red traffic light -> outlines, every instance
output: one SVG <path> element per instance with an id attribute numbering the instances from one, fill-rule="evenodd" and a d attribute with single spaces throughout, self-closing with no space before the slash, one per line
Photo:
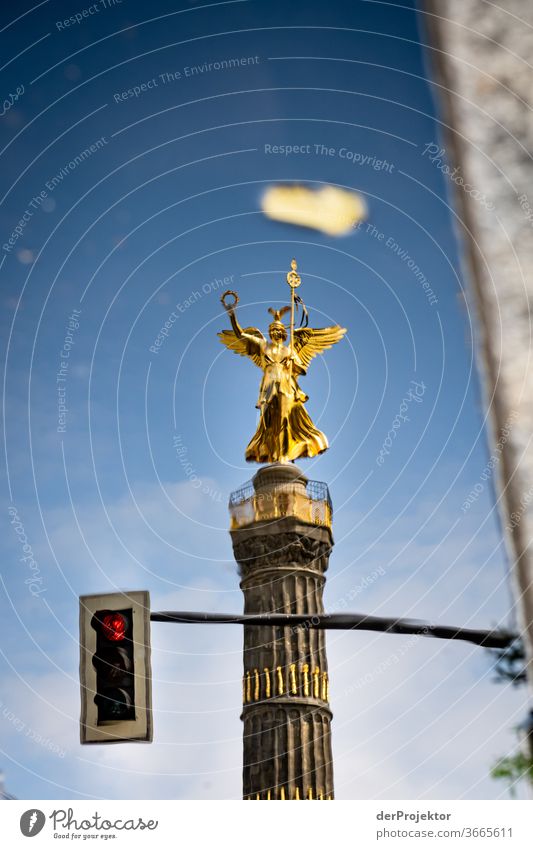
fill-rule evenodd
<path id="1" fill-rule="evenodd" d="M 134 741 L 152 741 L 150 642 L 150 598 L 146 591 L 80 596 L 80 683 L 81 697 L 80 736 L 82 744 Z"/>
<path id="2" fill-rule="evenodd" d="M 115 612 L 111 612 L 104 615 L 101 620 L 102 633 L 105 638 L 113 642 L 118 642 L 124 640 L 128 624 L 126 619 L 122 614 Z"/>

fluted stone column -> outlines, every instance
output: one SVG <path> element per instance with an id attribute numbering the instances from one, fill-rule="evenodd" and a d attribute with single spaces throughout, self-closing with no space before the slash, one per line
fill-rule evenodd
<path id="1" fill-rule="evenodd" d="M 324 631 L 309 627 L 315 614 L 323 612 L 323 591 L 329 556 L 333 543 L 331 528 L 331 506 L 328 500 L 312 498 L 308 492 L 308 481 L 297 467 L 291 464 L 274 464 L 260 469 L 253 479 L 253 492 L 241 500 L 241 519 L 233 524 L 231 533 L 235 558 L 239 565 L 245 613 L 309 613 L 309 624 L 292 627 L 244 627 L 243 723 L 244 727 L 243 795 L 245 799 L 332 799 L 334 790 L 330 730 L 332 716 L 329 706 L 329 684 Z"/>

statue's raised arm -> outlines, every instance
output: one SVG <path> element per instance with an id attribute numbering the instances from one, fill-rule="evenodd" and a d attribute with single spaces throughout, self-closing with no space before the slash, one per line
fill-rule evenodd
<path id="1" fill-rule="evenodd" d="M 236 317 L 235 308 L 238 302 L 238 295 L 234 292 L 229 290 L 221 296 L 221 301 L 229 316 L 233 330 L 226 330 L 222 331 L 217 334 L 224 345 L 231 350 L 240 355 L 249 357 L 258 367 L 263 368 L 262 356 L 266 343 L 266 339 L 258 328 L 251 327 L 242 329 Z M 235 299 L 228 304 L 227 296 L 231 296 Z"/>

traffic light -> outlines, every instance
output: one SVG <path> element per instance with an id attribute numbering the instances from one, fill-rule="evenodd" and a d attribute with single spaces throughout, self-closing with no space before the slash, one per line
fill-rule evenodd
<path id="1" fill-rule="evenodd" d="M 80 676 L 81 698 L 80 736 L 82 743 L 152 741 L 150 642 L 150 600 L 148 592 L 137 592 L 80 596 Z"/>

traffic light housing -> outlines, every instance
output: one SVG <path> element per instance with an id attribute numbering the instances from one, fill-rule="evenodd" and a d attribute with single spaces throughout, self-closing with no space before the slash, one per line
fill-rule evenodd
<path id="1" fill-rule="evenodd" d="M 80 734 L 81 744 L 92 743 L 143 741 L 151 742 L 152 736 L 150 641 L 150 600 L 148 591 L 80 596 L 80 677 L 81 699 Z"/>

